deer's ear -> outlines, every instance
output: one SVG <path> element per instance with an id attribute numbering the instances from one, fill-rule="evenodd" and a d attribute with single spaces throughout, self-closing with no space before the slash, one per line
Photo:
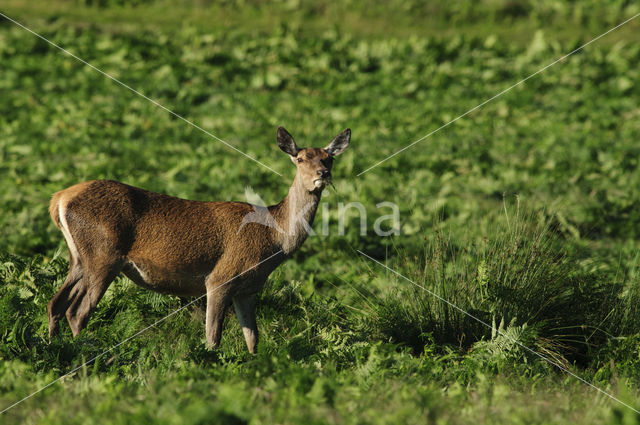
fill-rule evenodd
<path id="1" fill-rule="evenodd" d="M 296 157 L 300 149 L 296 144 L 293 138 L 287 131 L 284 127 L 280 126 L 277 130 L 277 143 L 281 150 L 290 155 Z"/>
<path id="2" fill-rule="evenodd" d="M 324 149 L 329 155 L 334 156 L 338 155 L 344 152 L 349 145 L 351 136 L 351 129 L 347 128 L 332 140 L 332 142 L 327 146 Z"/>

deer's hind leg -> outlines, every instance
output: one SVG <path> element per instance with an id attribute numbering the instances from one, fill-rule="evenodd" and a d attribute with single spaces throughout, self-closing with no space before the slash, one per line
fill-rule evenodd
<path id="1" fill-rule="evenodd" d="M 92 211 L 75 211 L 73 207 L 63 199 L 59 199 L 51 204 L 52 217 L 62 232 L 69 251 L 69 273 L 64 283 L 60 289 L 48 304 L 50 339 L 58 332 L 58 323 L 64 313 L 75 337 L 85 327 L 92 312 L 110 284 L 121 270 L 124 260 L 122 253 L 122 247 L 118 245 L 118 234 L 112 229 L 103 229 L 101 234 L 95 235 L 96 228 L 90 221 L 82 218 Z"/>
<path id="2" fill-rule="evenodd" d="M 73 301 L 75 296 L 75 287 L 81 279 L 83 275 L 82 266 L 77 257 L 70 251 L 69 271 L 65 281 L 59 290 L 50 301 L 47 306 L 49 321 L 49 339 L 52 340 L 59 330 L 59 321 L 65 314 L 67 310 Z"/>
<path id="3" fill-rule="evenodd" d="M 122 268 L 122 262 L 118 261 L 101 265 L 102 266 L 88 264 L 83 271 L 83 276 L 76 285 L 73 295 L 73 299 L 66 311 L 66 317 L 74 336 L 77 336 L 87 325 L 90 316 L 95 310 L 98 303 L 108 288 Z"/>
<path id="4" fill-rule="evenodd" d="M 52 202 L 52 216 L 63 234 L 68 249 L 69 257 L 69 271 L 64 283 L 48 304 L 47 308 L 49 320 L 49 335 L 50 341 L 57 333 L 59 329 L 59 321 L 65 314 L 77 294 L 79 282 L 83 277 L 83 267 L 77 246 L 71 233 L 68 227 L 66 206 L 59 199 L 54 205 Z M 53 216 L 57 214 L 57 219 Z"/>

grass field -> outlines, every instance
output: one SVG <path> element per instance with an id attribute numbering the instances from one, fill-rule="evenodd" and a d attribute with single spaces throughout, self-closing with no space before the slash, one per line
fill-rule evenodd
<path id="1" fill-rule="evenodd" d="M 195 303 L 0 415 L 2 424 L 91 424 L 328 423 L 332 424 L 435 423 L 640 423 L 640 335 L 640 169 L 640 17 L 372 169 L 375 164 L 639 12 L 634 2 L 490 0 L 461 2 L 393 0 L 384 7 L 370 0 L 335 2 L 276 1 L 174 2 L 141 0 L 47 1 L 5 0 L 0 11 L 270 167 L 277 173 L 247 158 L 0 16 L 0 411 L 187 304 L 190 300 L 150 293 L 119 277 L 100 303 L 86 330 L 75 340 L 65 322 L 53 343 L 48 342 L 46 304 L 65 279 L 68 263 L 63 238 L 47 214 L 50 194 L 82 180 L 106 178 L 189 199 L 244 201 L 248 185 L 270 205 L 284 198 L 295 171 L 275 142 L 276 127 L 283 124 L 302 146 L 322 146 L 346 126 L 353 130 L 351 147 L 334 163 L 334 187 L 325 191 L 329 235 L 315 235 L 272 275 L 258 302 L 259 354 L 248 355 L 237 320 L 229 313 L 220 349 L 207 351 L 204 341 L 204 303 Z M 389 212 L 375 205 L 393 201 L 400 209 L 400 235 L 377 237 L 373 221 Z M 358 215 L 352 210 L 342 235 L 338 225 L 340 203 L 361 202 L 367 211 L 367 233 L 361 235 Z M 482 325 L 432 294 L 445 299 L 495 328 Z M 411 280 L 404 279 L 357 252 L 361 250 Z M 574 374 L 565 373 L 522 346 L 529 348 Z"/>

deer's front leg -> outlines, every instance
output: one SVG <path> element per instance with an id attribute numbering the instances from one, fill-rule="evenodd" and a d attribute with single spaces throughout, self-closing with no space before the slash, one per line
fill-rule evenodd
<path id="1" fill-rule="evenodd" d="M 219 346 L 222 334 L 223 323 L 226 309 L 229 304 L 229 300 L 227 288 L 223 286 L 218 286 L 207 282 L 207 297 L 206 320 L 206 333 L 207 345 L 211 348 L 216 348 Z"/>
<path id="2" fill-rule="evenodd" d="M 235 297 L 234 296 L 233 301 L 234 308 L 240 324 L 242 328 L 247 346 L 250 353 L 255 354 L 258 341 L 258 333 L 255 312 L 255 295 Z"/>

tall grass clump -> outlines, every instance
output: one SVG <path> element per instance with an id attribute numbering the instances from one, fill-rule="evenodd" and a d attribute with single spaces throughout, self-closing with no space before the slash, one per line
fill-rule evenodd
<path id="1" fill-rule="evenodd" d="M 611 332 L 616 335 L 621 336 L 638 334 L 640 331 L 640 270 L 638 270 L 638 261 L 640 258 L 640 252 L 637 252 L 629 270 L 623 277 L 619 285 L 619 300 L 610 318 L 608 327 Z"/>
<path id="2" fill-rule="evenodd" d="M 422 352 L 426 344 L 435 343 L 452 345 L 482 356 L 529 357 L 533 354 L 522 347 L 524 345 L 561 363 L 586 360 L 591 348 L 604 333 L 600 329 L 602 321 L 611 312 L 616 299 L 615 287 L 607 284 L 597 274 L 584 272 L 561 248 L 566 245 L 548 221 L 532 213 L 522 214 L 519 209 L 513 214 L 501 214 L 483 234 L 472 237 L 445 233 L 444 225 L 425 237 L 424 254 L 420 256 L 399 253 L 389 265 L 417 284 L 389 275 L 395 289 L 390 291 L 373 306 L 373 331 L 381 337 L 410 346 L 415 353 Z"/>
<path id="3" fill-rule="evenodd" d="M 602 327 L 606 329 L 610 337 L 606 345 L 602 346 L 594 362 L 593 366 L 601 377 L 611 377 L 615 369 L 636 385 L 640 385 L 640 334 L 640 275 L 638 271 L 637 264 L 640 253 L 636 252 L 628 270 L 622 272 L 618 271 L 619 276 L 615 284 L 617 299 L 610 313 L 603 321 Z"/>

